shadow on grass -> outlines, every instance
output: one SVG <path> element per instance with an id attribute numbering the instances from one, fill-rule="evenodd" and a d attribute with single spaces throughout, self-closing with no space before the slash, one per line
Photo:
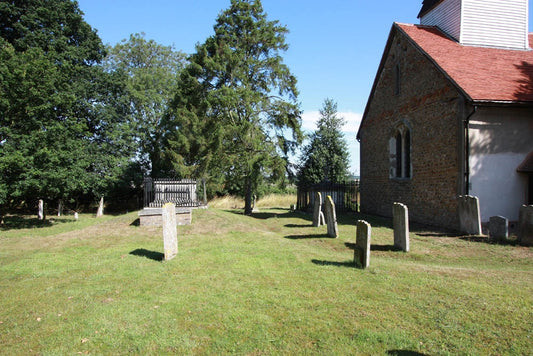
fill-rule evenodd
<path id="1" fill-rule="evenodd" d="M 17 216 L 6 216 L 3 218 L 4 224 L 0 226 L 0 230 L 6 231 L 9 230 L 39 228 L 51 227 L 55 224 L 62 223 L 71 223 L 76 221 L 59 218 L 61 219 L 48 218 L 50 219 L 39 220 L 38 218 L 28 218 L 30 217 L 15 215 Z"/>
<path id="2" fill-rule="evenodd" d="M 313 259 L 312 262 L 313 264 L 321 266 L 326 266 L 343 267 L 347 267 L 354 268 L 355 266 L 354 261 L 336 262 L 338 261 L 329 261 L 319 260 Z"/>
<path id="3" fill-rule="evenodd" d="M 313 225 L 311 224 L 286 224 L 285 227 L 292 228 L 298 228 L 313 227 Z"/>
<path id="4" fill-rule="evenodd" d="M 332 238 L 326 234 L 317 234 L 315 235 L 293 235 L 285 236 L 285 238 L 290 239 L 296 240 L 301 239 L 313 239 L 328 238 Z"/>
<path id="5" fill-rule="evenodd" d="M 145 250 L 147 249 L 137 249 L 135 250 L 130 252 L 129 254 L 131 255 L 148 258 L 159 262 L 164 260 L 164 254 L 160 252 Z"/>
<path id="6" fill-rule="evenodd" d="M 134 220 L 130 225 L 131 226 L 136 226 L 136 227 L 140 226 L 140 218 L 138 218 Z"/>
<path id="7" fill-rule="evenodd" d="M 371 251 L 379 251 L 390 252 L 388 251 L 398 252 L 402 251 L 401 249 L 396 247 L 393 245 L 371 245 Z M 346 247 L 352 250 L 356 250 L 356 244 L 354 243 L 345 243 Z"/>
<path id="8" fill-rule="evenodd" d="M 459 239 L 470 242 L 484 243 L 494 245 L 516 246 L 520 246 L 521 244 L 516 238 L 503 241 L 502 240 L 498 241 L 499 240 L 492 239 L 487 236 L 471 235 L 460 235 Z"/>
<path id="9" fill-rule="evenodd" d="M 407 350 L 388 350 L 387 353 L 387 355 L 400 356 L 426 356 L 426 354 L 420 353 L 415 351 Z"/>

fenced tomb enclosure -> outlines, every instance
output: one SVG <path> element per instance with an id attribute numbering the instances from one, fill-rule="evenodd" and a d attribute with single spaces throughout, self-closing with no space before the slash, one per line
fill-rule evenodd
<path id="1" fill-rule="evenodd" d="M 359 210 L 359 194 L 360 180 L 354 180 L 349 182 L 339 183 L 335 183 L 327 182 L 305 186 L 298 186 L 297 193 L 297 210 L 311 212 L 314 206 L 315 194 L 316 192 L 320 192 L 322 196 L 323 204 L 327 196 L 331 196 L 337 212 L 346 212 L 353 211 L 355 212 Z"/>
<path id="2" fill-rule="evenodd" d="M 190 207 L 192 208 L 206 205 L 205 184 L 205 180 L 202 180 L 202 191 L 198 192 L 196 180 L 188 179 L 179 180 L 171 179 L 159 179 L 145 178 L 143 183 L 144 193 L 144 208 L 160 208 L 165 204 L 170 202 L 174 203 L 177 207 Z M 199 195 L 202 199 L 202 201 L 199 200 Z"/>
<path id="3" fill-rule="evenodd" d="M 163 222 L 162 219 L 163 206 L 167 203 L 175 203 L 176 225 L 189 225 L 192 221 L 192 209 L 207 205 L 205 191 L 205 180 L 202 180 L 202 192 L 203 202 L 198 199 L 197 183 L 196 180 L 187 179 L 183 180 L 145 178 L 143 183 L 144 193 L 144 209 L 139 212 L 139 220 L 141 225 L 161 226 Z"/>

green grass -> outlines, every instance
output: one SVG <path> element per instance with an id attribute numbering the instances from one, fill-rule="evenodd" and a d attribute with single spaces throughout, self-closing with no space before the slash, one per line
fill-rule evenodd
<path id="1" fill-rule="evenodd" d="M 83 214 L 77 222 L 67 217 L 46 224 L 19 219 L 0 232 L 0 354 L 252 354 L 362 354 L 493 355 L 530 354 L 533 349 L 533 250 L 527 247 L 490 244 L 483 239 L 465 239 L 412 228 L 410 253 L 394 251 L 389 220 L 353 215 L 339 216 L 340 239 L 326 238 L 326 227 L 311 228 L 310 216 L 281 209 L 264 210 L 250 218 L 237 211 L 211 209 L 193 211 L 193 226 L 178 226 L 179 254 L 173 261 L 162 262 L 162 233 L 160 228 L 136 226 L 137 213 L 99 219 Z M 363 217 L 373 225 L 370 267 L 364 270 L 354 268 L 352 246 L 355 241 L 355 222 Z"/>

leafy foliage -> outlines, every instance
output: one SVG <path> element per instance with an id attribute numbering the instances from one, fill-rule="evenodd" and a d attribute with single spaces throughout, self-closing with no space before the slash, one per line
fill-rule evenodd
<path id="1" fill-rule="evenodd" d="M 305 146 L 302 156 L 302 164 L 298 176 L 298 180 L 299 184 L 304 185 L 319 183 L 326 181 L 335 182 L 333 183 L 342 182 L 348 177 L 349 161 L 348 147 L 341 130 L 345 122 L 343 118 L 337 116 L 337 104 L 331 99 L 326 99 L 320 112 L 320 117 L 317 123 L 317 129 L 310 138 L 310 142 Z"/>
<path id="2" fill-rule="evenodd" d="M 104 47 L 95 31 L 84 20 L 76 2 L 64 0 L 0 2 L 0 99 L 0 192 L 0 204 L 6 204 L 34 200 L 38 198 L 74 200 L 83 195 L 101 195 L 121 178 L 123 170 L 129 163 L 131 147 L 129 126 L 123 120 L 128 109 L 123 99 L 124 77 L 117 73 L 105 73 L 98 64 L 105 55 Z"/>
<path id="3" fill-rule="evenodd" d="M 264 179 L 278 180 L 284 177 L 288 156 L 302 140 L 299 105 L 297 99 L 296 79 L 284 63 L 281 55 L 288 47 L 285 41 L 286 28 L 275 21 L 269 21 L 260 1 L 232 0 L 230 7 L 220 14 L 214 27 L 215 34 L 199 45 L 179 79 L 178 87 L 167 124 L 172 133 L 167 139 L 168 149 L 165 153 L 172 170 L 183 176 L 207 176 L 227 189 L 245 196 L 245 213 L 250 213 L 252 193 Z"/>
<path id="4" fill-rule="evenodd" d="M 108 48 L 108 54 L 104 62 L 104 66 L 108 72 L 123 72 L 127 76 L 126 85 L 127 100 L 131 111 L 129 120 L 134 129 L 133 134 L 138 145 L 138 157 L 145 173 L 150 171 L 152 176 L 158 176 L 161 169 L 160 156 L 162 149 L 162 139 L 163 135 L 161 121 L 175 88 L 178 74 L 185 62 L 185 55 L 181 52 L 177 51 L 171 46 L 164 46 L 157 43 L 153 40 L 146 40 L 144 33 L 131 35 L 128 40 L 124 40 L 112 47 Z"/>

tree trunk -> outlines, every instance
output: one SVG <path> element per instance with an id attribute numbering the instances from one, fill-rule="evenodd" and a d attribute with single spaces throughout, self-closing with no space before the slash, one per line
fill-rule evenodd
<path id="1" fill-rule="evenodd" d="M 252 204 L 252 190 L 251 177 L 247 177 L 246 180 L 246 188 L 245 201 L 245 205 L 244 214 L 247 215 L 252 215 L 252 209 L 253 211 Z"/>
<path id="2" fill-rule="evenodd" d="M 62 216 L 63 212 L 63 204 L 61 199 L 59 199 L 58 206 L 58 211 L 57 215 L 58 217 Z"/>

